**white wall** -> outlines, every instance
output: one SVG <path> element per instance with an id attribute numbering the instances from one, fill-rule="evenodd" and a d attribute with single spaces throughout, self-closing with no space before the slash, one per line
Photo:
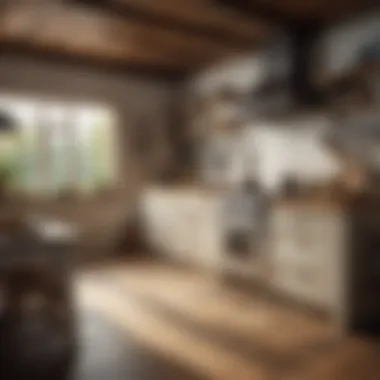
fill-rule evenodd
<path id="1" fill-rule="evenodd" d="M 305 182 L 323 182 L 338 172 L 340 166 L 330 152 L 324 148 L 319 128 L 323 126 L 328 128 L 331 123 L 324 115 L 306 115 L 302 118 L 280 122 L 269 121 L 252 121 L 249 126 L 247 134 L 243 137 L 242 145 L 247 153 L 250 169 L 259 171 L 259 177 L 267 188 L 273 190 L 279 185 L 287 174 L 295 174 Z M 214 92 L 226 86 L 248 93 L 267 76 L 269 71 L 281 72 L 288 67 L 289 58 L 285 43 L 276 53 L 277 57 L 267 61 L 264 53 L 252 53 L 247 56 L 226 61 L 198 73 L 190 83 L 190 93 L 196 96 L 203 96 Z M 320 42 L 320 51 L 322 55 L 322 72 L 336 74 L 340 71 L 347 70 L 356 63 L 358 53 L 363 44 L 370 42 L 377 37 L 380 42 L 380 13 L 363 17 L 352 22 L 339 25 L 331 29 Z"/>
<path id="2" fill-rule="evenodd" d="M 305 119 L 298 119 L 275 123 L 270 121 L 255 123 L 247 127 L 244 143 L 247 154 L 252 156 L 252 168 L 265 189 L 270 192 L 276 192 L 282 185 L 287 176 L 290 175 L 298 178 L 300 182 L 305 184 L 326 183 L 339 173 L 341 165 L 336 158 L 326 147 L 323 142 L 325 134 L 330 128 L 330 123 L 328 119 L 321 117 L 310 116 Z M 253 162 L 255 157 L 258 162 Z"/>
<path id="3" fill-rule="evenodd" d="M 322 42 L 321 47 L 325 69 L 327 73 L 334 75 L 342 71 L 350 70 L 356 63 L 361 47 L 365 44 L 370 42 L 376 38 L 380 43 L 380 12 L 375 13 L 368 14 L 348 23 L 341 24 L 333 28 L 327 33 Z"/>
<path id="4" fill-rule="evenodd" d="M 249 90 L 259 83 L 270 71 L 277 75 L 285 70 L 289 67 L 289 57 L 287 53 L 286 39 L 282 44 L 280 39 L 279 47 L 275 47 L 275 55 L 274 59 L 264 60 L 268 58 L 263 52 L 253 52 L 239 58 L 230 59 L 220 63 L 200 72 L 193 79 L 191 83 L 192 90 L 196 93 L 207 94 L 227 85 L 239 90 Z M 358 53 L 363 44 L 367 43 L 376 38 L 380 41 L 380 12 L 364 15 L 364 16 L 352 21 L 340 24 L 327 31 L 325 35 L 320 42 L 321 65 L 320 70 L 329 74 L 336 74 L 343 70 L 349 70 L 356 62 Z"/>
<path id="5" fill-rule="evenodd" d="M 205 156 L 200 172 L 204 181 L 208 183 L 222 185 L 227 183 L 231 185 L 237 185 L 248 178 L 257 178 L 268 192 L 275 192 L 279 190 L 288 176 L 296 177 L 303 184 L 325 184 L 339 174 L 342 165 L 324 143 L 325 136 L 331 131 L 331 121 L 326 117 L 310 114 L 281 121 L 257 120 L 249 123 L 241 130 L 233 135 L 214 134 L 210 140 L 205 152 L 218 152 L 226 158 L 227 162 L 223 168 L 219 168 Z"/>

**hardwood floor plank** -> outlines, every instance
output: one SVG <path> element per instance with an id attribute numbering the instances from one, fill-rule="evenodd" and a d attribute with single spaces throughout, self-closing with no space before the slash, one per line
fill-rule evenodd
<path id="1" fill-rule="evenodd" d="M 201 379 L 240 380 L 380 380 L 379 350 L 374 343 L 360 337 L 347 337 L 339 341 L 334 334 L 333 326 L 309 313 L 300 311 L 257 295 L 250 296 L 225 286 L 204 274 L 154 263 L 128 265 L 115 265 L 87 272 L 78 279 L 78 302 L 87 308 L 94 308 L 104 316 L 121 331 L 121 335 L 130 337 L 145 349 L 150 349 L 156 356 L 175 363 Z"/>
<path id="2" fill-rule="evenodd" d="M 157 272 L 150 276 L 141 274 L 135 277 L 130 276 L 124 272 L 114 272 L 108 276 L 107 280 L 121 287 L 131 294 L 149 300 L 151 304 L 161 305 L 205 327 L 222 330 L 250 341 L 254 344 L 260 343 L 269 349 L 284 353 L 291 351 L 301 351 L 319 344 L 333 340 L 333 329 L 331 325 L 312 317 L 308 313 L 303 314 L 297 311 L 274 304 L 267 300 L 247 296 L 238 292 L 225 288 L 219 284 L 212 283 L 203 277 L 183 274 L 181 280 L 172 274 L 164 272 L 162 276 Z"/>
<path id="3" fill-rule="evenodd" d="M 137 303 L 126 297 L 121 296 L 101 285 L 87 284 L 79 290 L 81 303 L 105 313 L 113 322 L 127 333 L 132 334 L 139 343 L 155 350 L 163 357 L 169 357 L 203 377 L 214 379 L 229 380 L 236 377 L 242 380 L 259 380 L 268 378 L 264 367 L 253 358 L 249 362 L 232 351 L 212 344 L 208 341 L 194 336 L 186 330 L 181 330 L 164 319 L 154 315 L 147 314 Z"/>
<path id="4" fill-rule="evenodd" d="M 170 379 L 193 380 L 205 380 L 205 379 L 178 365 L 171 360 L 165 359 L 161 357 L 151 350 L 145 347 L 139 346 L 132 336 L 127 334 L 113 323 L 102 313 L 87 307 L 88 308 L 81 307 L 79 310 L 79 359 L 75 368 L 73 380 L 163 380 Z"/>

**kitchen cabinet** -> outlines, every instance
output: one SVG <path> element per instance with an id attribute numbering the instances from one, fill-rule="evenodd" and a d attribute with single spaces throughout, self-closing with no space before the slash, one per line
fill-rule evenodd
<path id="1" fill-rule="evenodd" d="M 338 324 L 342 331 L 356 330 L 380 329 L 380 307 L 376 296 L 380 291 L 380 268 L 379 264 L 380 234 L 380 202 L 369 202 L 360 197 L 349 202 L 293 201 L 285 201 L 274 204 L 270 215 L 269 252 L 272 269 L 271 286 L 276 292 L 328 313 Z"/>
<path id="2" fill-rule="evenodd" d="M 223 196 L 211 192 L 179 188 L 169 189 L 151 188 L 145 192 L 142 204 L 142 209 L 144 224 L 144 228 L 149 244 L 162 254 L 173 259 L 195 264 L 211 267 L 217 267 L 222 256 L 220 220 Z"/>
<path id="3" fill-rule="evenodd" d="M 246 260 L 238 260 L 226 254 L 224 245 L 222 211 L 226 196 L 221 192 L 201 190 L 194 188 L 155 188 L 145 190 L 142 205 L 142 211 L 146 237 L 155 251 L 166 257 L 174 260 L 212 269 L 214 273 L 227 274 L 255 281 L 278 295 L 324 312 L 335 321 L 339 331 L 380 329 L 380 305 L 377 298 L 380 290 L 380 202 L 369 202 L 359 199 L 351 201 L 325 201 L 309 199 L 305 200 L 275 201 L 270 205 L 265 247 L 260 257 L 253 256 Z"/>

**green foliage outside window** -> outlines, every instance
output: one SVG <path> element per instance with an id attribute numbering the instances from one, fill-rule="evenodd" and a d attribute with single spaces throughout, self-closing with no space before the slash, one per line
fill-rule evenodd
<path id="1" fill-rule="evenodd" d="M 89 108 L 84 110 L 77 108 L 56 107 L 64 118 L 49 117 L 50 108 L 42 104 L 36 107 L 36 112 L 29 115 L 22 114 L 22 106 L 19 112 L 15 112 L 15 118 L 18 122 L 19 133 L 15 136 L 13 149 L 5 155 L 0 148 L 0 181 L 5 178 L 13 188 L 22 193 L 40 196 L 59 196 L 63 194 L 74 193 L 91 194 L 113 186 L 114 164 L 113 156 L 112 135 L 115 131 L 112 117 L 109 112 L 98 108 Z M 17 105 L 8 109 L 17 109 Z M 79 116 L 85 112 L 85 118 Z M 42 119 L 43 124 L 39 124 Z M 0 100 L 0 109 L 2 105 Z M 11 100 L 9 104 L 13 104 Z"/>

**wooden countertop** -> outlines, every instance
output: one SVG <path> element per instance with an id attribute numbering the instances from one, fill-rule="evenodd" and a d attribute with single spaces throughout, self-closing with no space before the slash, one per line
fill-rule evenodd
<path id="1" fill-rule="evenodd" d="M 318 197 L 298 197 L 294 198 L 276 199 L 271 202 L 273 207 L 292 208 L 308 209 L 329 210 L 338 210 L 344 208 L 347 204 L 347 200 L 341 199 L 337 199 Z"/>
<path id="2" fill-rule="evenodd" d="M 330 211 L 347 209 L 371 207 L 380 210 L 380 194 L 376 193 L 347 194 L 349 193 L 339 196 L 300 196 L 289 198 L 274 199 L 271 203 L 273 207 L 287 207 L 320 210 L 332 210 Z"/>
<path id="3" fill-rule="evenodd" d="M 229 192 L 229 188 L 225 187 L 226 188 L 219 187 L 203 186 L 197 185 L 194 183 L 188 183 L 190 184 L 164 185 L 152 185 L 147 187 L 143 192 L 158 192 L 175 193 L 179 195 L 186 195 L 184 194 L 199 196 L 222 196 Z"/>

